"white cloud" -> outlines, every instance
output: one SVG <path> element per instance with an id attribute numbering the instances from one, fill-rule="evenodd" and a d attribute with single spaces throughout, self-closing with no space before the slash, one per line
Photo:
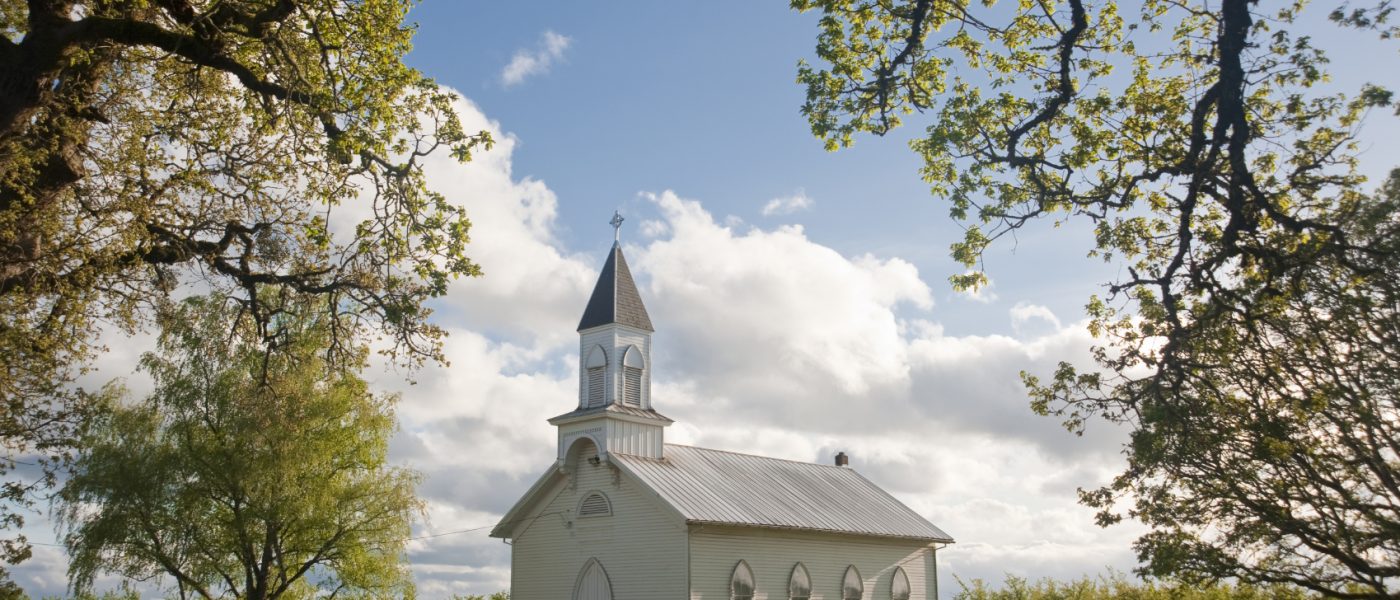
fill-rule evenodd
<path id="1" fill-rule="evenodd" d="M 560 60 L 571 43 L 571 38 L 547 30 L 543 34 L 539 43 L 535 48 L 518 50 L 507 65 L 501 71 L 500 78 L 503 85 L 510 87 L 521 83 L 530 77 L 546 73 L 556 61 Z"/>
<path id="2" fill-rule="evenodd" d="M 800 188 L 790 195 L 771 199 L 762 207 L 761 212 L 762 216 L 784 215 L 808 209 L 812 206 L 813 200 L 806 195 L 805 190 Z"/>

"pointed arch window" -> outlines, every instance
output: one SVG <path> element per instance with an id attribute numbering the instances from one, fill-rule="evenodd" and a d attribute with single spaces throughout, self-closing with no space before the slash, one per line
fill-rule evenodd
<path id="1" fill-rule="evenodd" d="M 590 558 L 581 570 L 575 585 L 574 592 L 572 596 L 573 600 L 612 600 L 613 598 L 609 577 L 603 567 L 596 559 Z"/>
<path id="2" fill-rule="evenodd" d="M 804 565 L 799 562 L 794 567 L 790 576 L 789 589 L 789 600 L 809 600 L 811 593 L 811 582 L 809 574 Z"/>
<path id="3" fill-rule="evenodd" d="M 751 570 L 745 561 L 740 560 L 735 567 L 731 577 L 731 600 L 752 600 L 754 594 L 755 586 L 754 578 Z"/>
<path id="4" fill-rule="evenodd" d="M 902 567 L 896 567 L 892 576 L 891 583 L 891 600 L 910 600 L 911 595 L 910 584 L 907 576 Z"/>
<path id="5" fill-rule="evenodd" d="M 642 376 L 645 366 L 641 351 L 635 346 L 628 346 L 623 355 L 623 403 L 630 406 L 641 407 Z"/>
<path id="6" fill-rule="evenodd" d="M 863 596 L 864 586 L 863 581 L 858 571 L 854 565 L 848 567 L 843 578 L 842 591 L 842 600 L 860 600 Z"/>
<path id="7" fill-rule="evenodd" d="M 586 380 L 586 408 L 601 406 L 605 403 L 607 358 L 606 351 L 600 346 L 595 346 L 590 353 L 585 364 Z"/>

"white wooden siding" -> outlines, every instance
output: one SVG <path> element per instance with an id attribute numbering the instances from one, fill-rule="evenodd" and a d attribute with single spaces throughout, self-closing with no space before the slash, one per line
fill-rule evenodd
<path id="1" fill-rule="evenodd" d="M 909 578 L 912 599 L 936 600 L 933 548 L 923 542 L 812 533 L 714 526 L 692 526 L 690 541 L 690 599 L 695 600 L 728 600 L 730 575 L 739 559 L 745 560 L 754 573 L 756 586 L 754 600 L 786 600 L 788 592 L 788 580 L 794 565 L 801 561 L 808 571 L 812 586 L 812 600 L 840 600 L 842 580 L 849 565 L 855 565 L 866 585 L 863 600 L 890 600 L 891 577 L 896 566 L 902 567 Z"/>
<path id="2" fill-rule="evenodd" d="M 614 600 L 653 600 L 686 597 L 686 529 L 683 521 L 650 492 L 638 487 L 626 476 L 614 477 L 614 469 L 605 463 L 596 466 L 579 459 L 579 471 L 575 487 L 562 480 L 544 494 L 548 500 L 537 505 L 521 522 L 529 525 L 516 530 L 512 553 L 512 600 L 569 600 L 581 570 L 590 558 L 596 558 L 609 575 Z M 612 506 L 613 516 L 577 519 L 575 512 L 581 498 L 594 491 L 606 493 Z"/>

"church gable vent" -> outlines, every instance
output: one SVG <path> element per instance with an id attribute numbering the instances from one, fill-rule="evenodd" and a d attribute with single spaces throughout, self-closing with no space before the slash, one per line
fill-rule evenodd
<path id="1" fill-rule="evenodd" d="M 580 504 L 578 512 L 580 517 L 587 517 L 610 516 L 612 512 L 610 503 L 606 496 L 599 492 L 592 492 L 585 497 Z"/>

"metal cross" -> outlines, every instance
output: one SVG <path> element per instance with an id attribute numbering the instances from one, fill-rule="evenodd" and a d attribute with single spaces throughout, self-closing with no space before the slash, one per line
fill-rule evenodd
<path id="1" fill-rule="evenodd" d="M 624 220 L 619 211 L 615 211 L 614 215 L 609 223 L 615 228 L 615 242 L 620 242 L 620 229 L 621 225 Z"/>

